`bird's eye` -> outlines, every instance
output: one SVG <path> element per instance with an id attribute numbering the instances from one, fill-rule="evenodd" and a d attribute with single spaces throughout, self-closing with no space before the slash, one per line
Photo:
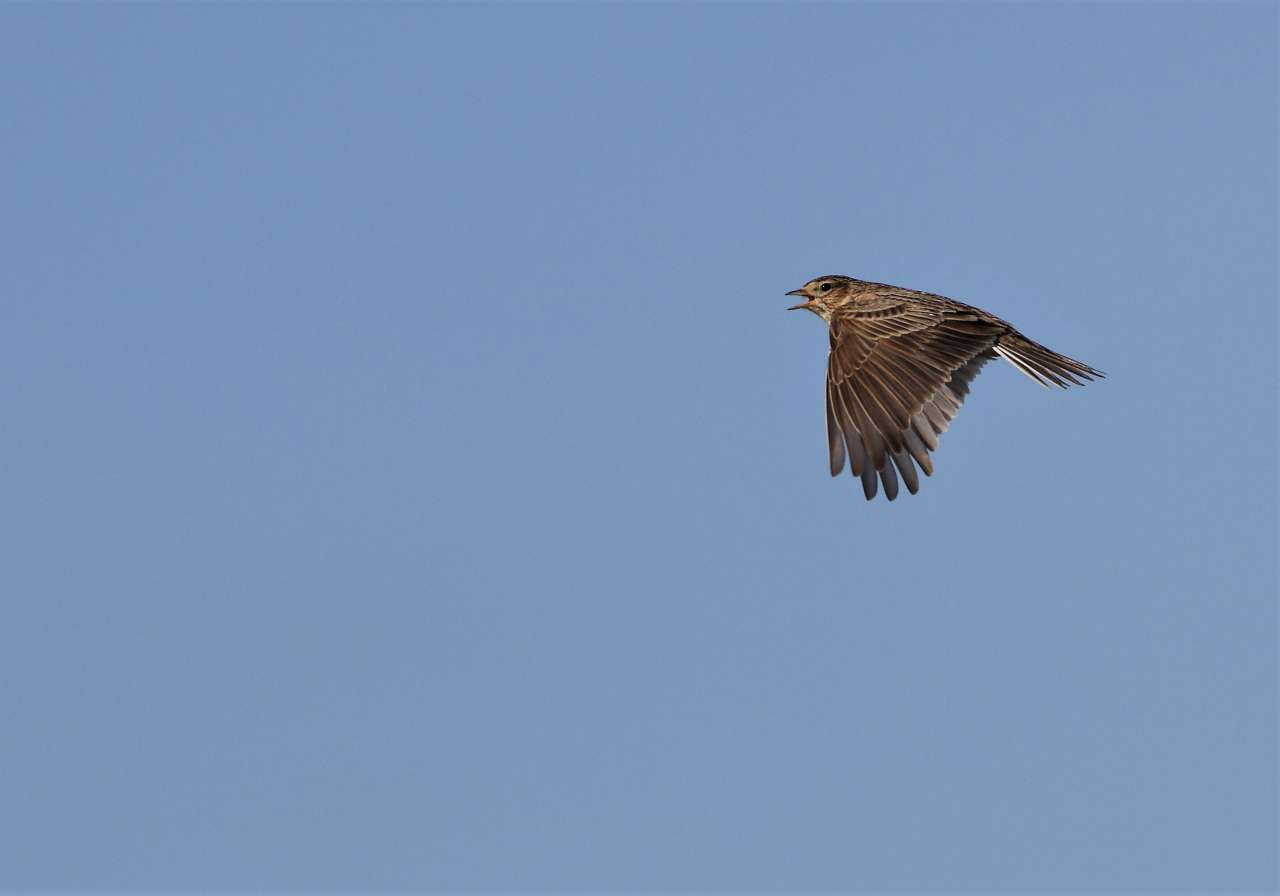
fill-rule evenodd
<path id="1" fill-rule="evenodd" d="M 820 290 L 825 293 L 829 291 L 832 287 L 831 283 L 827 282 L 820 285 Z"/>

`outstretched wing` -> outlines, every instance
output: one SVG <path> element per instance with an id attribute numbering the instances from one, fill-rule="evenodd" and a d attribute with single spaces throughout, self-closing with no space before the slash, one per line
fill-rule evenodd
<path id="1" fill-rule="evenodd" d="M 866 498 L 875 498 L 879 479 L 889 500 L 897 497 L 899 475 L 913 495 L 919 487 L 916 465 L 929 476 L 933 469 L 930 455 L 967 395 L 971 381 L 992 356 L 1000 336 L 1013 331 L 1006 323 L 958 303 L 925 294 L 900 295 L 890 293 L 861 298 L 857 303 L 840 309 L 832 319 L 827 386 L 827 421 L 832 476 L 841 472 L 847 455 L 852 474 L 860 476 Z"/>

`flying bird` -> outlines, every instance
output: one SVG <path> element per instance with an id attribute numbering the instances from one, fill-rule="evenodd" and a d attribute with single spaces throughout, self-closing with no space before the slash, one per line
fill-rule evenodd
<path id="1" fill-rule="evenodd" d="M 928 476 L 933 473 L 932 453 L 967 395 L 972 382 L 985 363 L 999 354 L 1040 385 L 1065 387 L 1105 376 L 1099 371 L 1030 340 L 1005 321 L 982 310 L 947 297 L 838 275 L 818 277 L 788 294 L 805 300 L 787 310 L 807 309 L 828 322 L 830 333 L 826 394 L 826 417 L 831 476 L 841 473 L 847 457 L 853 475 L 860 477 L 866 500 L 874 499 L 880 482 L 890 502 L 899 494 L 899 476 L 913 495 L 920 488 L 916 465 Z"/>

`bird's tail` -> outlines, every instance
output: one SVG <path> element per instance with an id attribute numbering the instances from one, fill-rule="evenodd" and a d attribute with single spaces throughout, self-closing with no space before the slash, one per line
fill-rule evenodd
<path id="1" fill-rule="evenodd" d="M 1064 388 L 1071 384 L 1084 385 L 1083 381 L 1088 381 L 1104 377 L 1103 373 L 1083 363 L 1053 351 L 1015 332 L 1011 332 L 1000 337 L 993 349 L 1035 381 L 1047 387 L 1054 385 Z"/>

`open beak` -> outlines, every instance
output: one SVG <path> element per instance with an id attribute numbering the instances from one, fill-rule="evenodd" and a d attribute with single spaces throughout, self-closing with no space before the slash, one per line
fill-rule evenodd
<path id="1" fill-rule="evenodd" d="M 791 306 L 785 310 L 798 310 L 806 307 L 809 298 L 803 289 L 796 289 L 786 293 L 786 295 L 804 297 L 806 302 L 797 305 Z"/>

